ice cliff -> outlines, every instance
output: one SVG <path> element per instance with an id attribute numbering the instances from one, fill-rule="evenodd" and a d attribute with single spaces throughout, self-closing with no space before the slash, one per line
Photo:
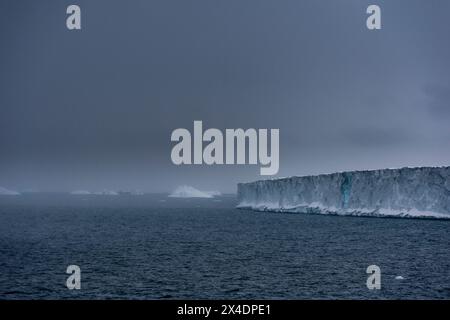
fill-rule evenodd
<path id="1" fill-rule="evenodd" d="M 294 177 L 271 180 L 263 180 L 254 182 L 238 184 L 238 207 L 261 211 L 329 214 L 342 215 L 373 216 L 416 217 L 442 218 L 450 219 L 450 167 L 421 167 L 417 168 L 387 169 L 368 171 L 356 171 L 300 177 Z"/>

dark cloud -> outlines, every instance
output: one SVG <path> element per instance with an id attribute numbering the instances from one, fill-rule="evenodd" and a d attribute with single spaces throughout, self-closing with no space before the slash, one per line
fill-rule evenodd
<path id="1" fill-rule="evenodd" d="M 382 167 L 448 164 L 450 158 L 449 127 L 441 118 L 448 119 L 450 48 L 447 17 L 450 7 L 448 0 L 424 1 L 376 1 L 382 8 L 382 30 L 371 32 L 365 28 L 366 7 L 373 2 L 360 0 L 324 1 L 303 0 L 195 1 L 168 0 L 146 1 L 76 1 L 82 8 L 82 31 L 72 33 L 65 28 L 65 9 L 72 1 L 1 1 L 0 9 L 0 185 L 17 189 L 61 190 L 106 188 L 126 188 L 165 192 L 180 184 L 191 184 L 201 189 L 233 191 L 238 181 L 259 179 L 259 166 L 230 166 L 216 167 L 171 165 L 171 131 L 182 126 L 191 130 L 194 120 L 203 120 L 204 127 L 229 128 L 280 128 L 280 176 Z"/>

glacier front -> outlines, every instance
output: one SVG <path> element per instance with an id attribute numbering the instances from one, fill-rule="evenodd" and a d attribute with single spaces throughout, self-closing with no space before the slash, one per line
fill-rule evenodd
<path id="1" fill-rule="evenodd" d="M 420 167 L 418 168 L 384 169 L 379 170 L 343 172 L 313 176 L 295 177 L 267 180 L 238 184 L 238 208 L 245 208 L 260 211 L 265 211 L 346 215 L 369 216 L 413 217 L 450 219 L 450 167 Z"/>

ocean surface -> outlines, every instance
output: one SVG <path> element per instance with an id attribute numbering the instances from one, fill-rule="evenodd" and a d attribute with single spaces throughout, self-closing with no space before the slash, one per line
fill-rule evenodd
<path id="1" fill-rule="evenodd" d="M 211 199 L 173 199 L 163 195 L 77 196 L 61 194 L 27 194 L 19 196 L 0 196 L 0 299 L 282 299 L 450 299 L 450 221 L 396 218 L 374 218 L 254 212 L 234 209 L 236 201 L 233 195 Z M 78 265 L 81 269 L 81 290 L 70 290 L 66 288 L 67 265 Z M 374 264 L 381 268 L 381 290 L 368 290 L 366 268 Z M 394 279 L 402 275 L 402 280 Z"/>

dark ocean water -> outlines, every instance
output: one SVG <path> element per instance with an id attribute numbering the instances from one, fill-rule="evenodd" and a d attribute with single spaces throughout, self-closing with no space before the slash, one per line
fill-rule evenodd
<path id="1" fill-rule="evenodd" d="M 204 199 L 199 200 L 171 199 L 163 195 L 130 196 L 77 196 L 48 194 L 0 198 L 0 299 L 106 299 L 174 299 L 178 298 L 273 299 L 423 299 L 450 299 L 450 221 L 326 216 L 316 215 L 262 213 L 234 209 L 235 197 L 222 197 L 218 200 Z M 66 267 L 72 263 L 81 267 L 81 290 L 68 290 L 65 285 L 67 277 Z M 368 290 L 366 286 L 366 268 L 374 263 L 381 268 L 381 290 Z M 400 275 L 405 279 L 395 280 Z"/>

